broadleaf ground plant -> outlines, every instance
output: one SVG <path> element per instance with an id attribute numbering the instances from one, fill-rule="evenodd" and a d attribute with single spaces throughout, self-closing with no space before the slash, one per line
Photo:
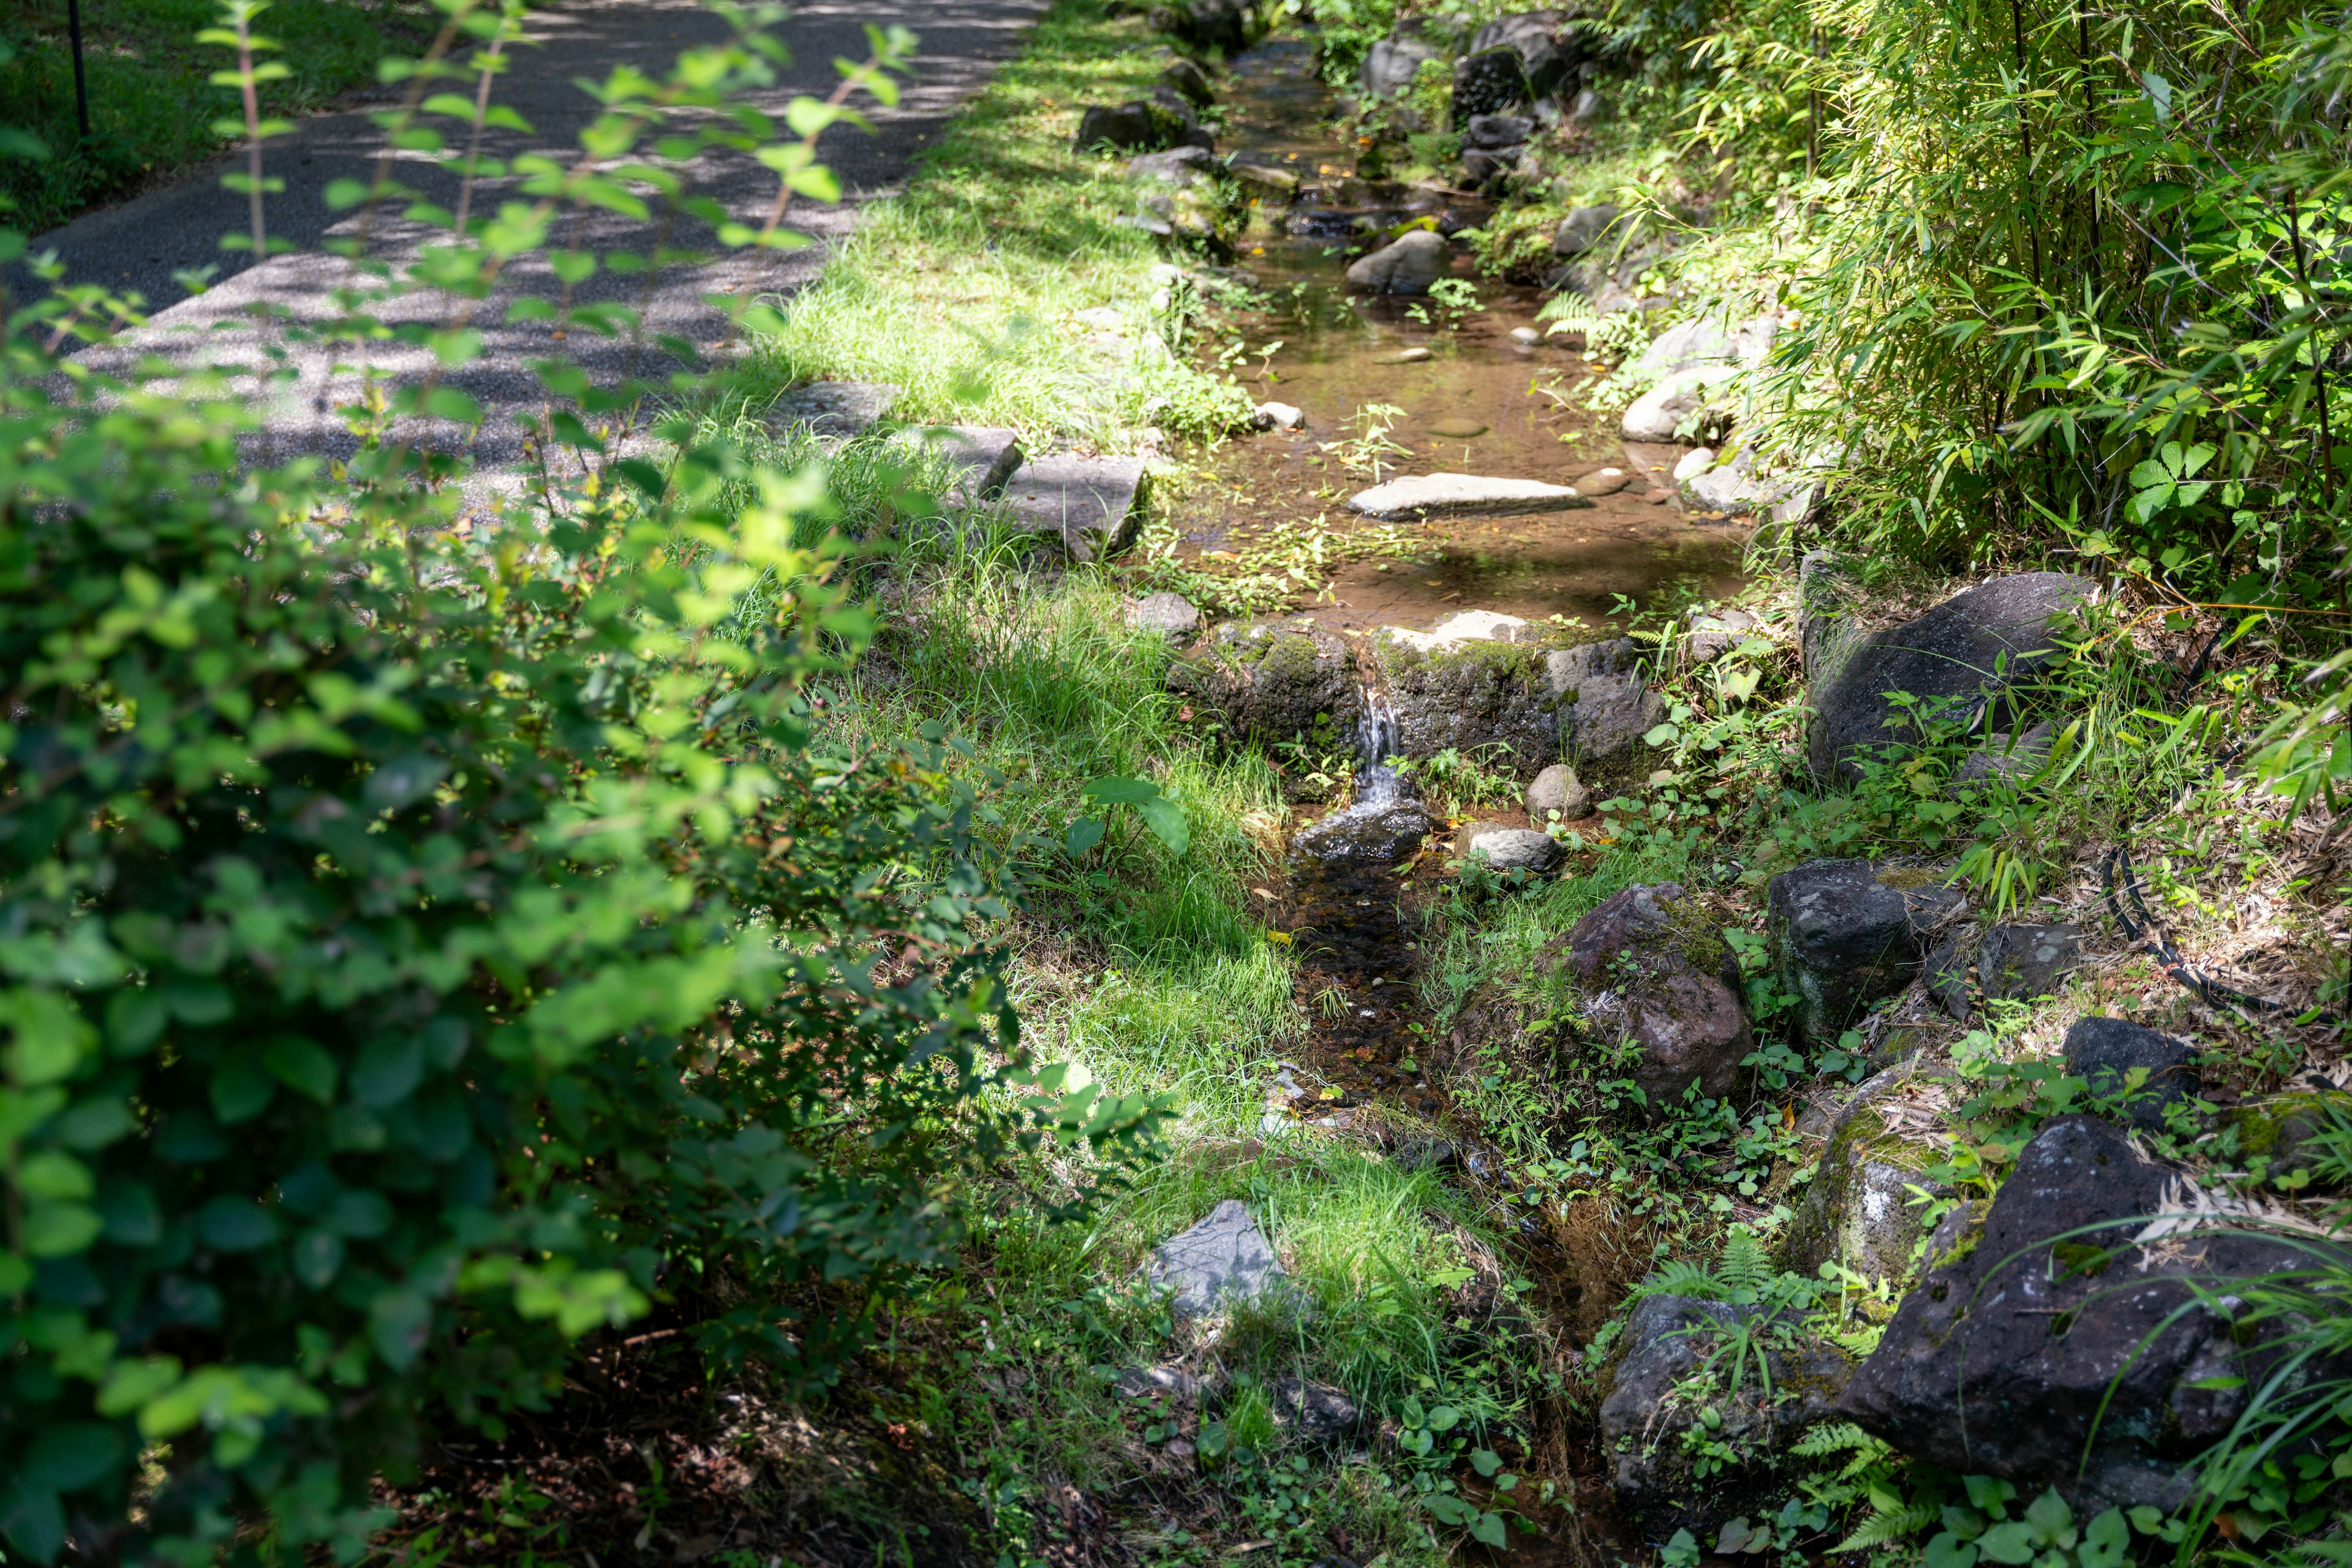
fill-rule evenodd
<path id="1" fill-rule="evenodd" d="M 1059 1096 L 1021 1053 L 991 927 L 1014 889 L 982 843 L 986 779 L 935 725 L 890 741 L 829 731 L 827 686 L 869 637 L 823 466 L 765 469 L 722 439 L 535 486 L 521 502 L 457 521 L 436 488 L 458 473 L 394 434 L 405 416 L 466 416 L 429 377 L 352 411 L 366 444 L 341 478 L 310 460 L 256 468 L 240 459 L 255 402 L 227 372 L 135 385 L 56 357 L 134 312 L 85 287 L 17 310 L 0 346 L 0 1530 L 10 1561 L 356 1558 L 379 1523 L 369 1488 L 407 1474 L 427 1428 L 500 1431 L 510 1412 L 544 1406 L 583 1335 L 651 1320 L 697 1343 L 714 1367 L 756 1357 L 787 1391 L 824 1387 L 877 1301 L 961 1237 L 963 1173 L 1044 1137 L 1133 1152 L 1159 1114 L 1142 1097 Z M 719 149 L 758 159 L 787 191 L 828 192 L 813 144 L 853 89 L 887 93 L 913 39 L 883 35 L 831 103 L 793 103 L 789 138 L 740 99 L 782 59 L 768 15 L 732 11 L 734 40 L 685 55 L 667 84 L 614 76 L 576 163 L 539 167 L 493 217 L 427 208 L 449 241 L 343 297 L 354 336 L 370 298 L 436 291 L 450 308 L 424 335 L 448 365 L 479 351 L 463 322 L 492 277 L 570 207 L 678 197 L 675 163 Z M 456 0 L 391 136 L 416 151 L 426 83 L 472 70 L 478 131 L 513 17 Z M 716 225 L 722 244 L 782 244 L 782 195 L 763 226 Z M 539 433 L 594 451 L 576 401 Z M 249 80 L 254 5 L 223 18 Z M 630 399 L 549 366 L 548 376 L 625 414 Z M 257 151 L 250 247 L 268 254 Z M 723 377 L 677 381 L 681 400 L 724 395 Z M 662 139 L 677 116 L 718 109 L 700 131 Z"/>

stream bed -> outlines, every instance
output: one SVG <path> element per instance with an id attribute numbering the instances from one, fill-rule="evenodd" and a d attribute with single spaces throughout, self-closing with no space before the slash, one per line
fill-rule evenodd
<path id="1" fill-rule="evenodd" d="M 1236 320 L 1251 353 L 1235 371 L 1257 398 L 1299 407 L 1307 428 L 1233 440 L 1214 454 L 1212 475 L 1176 506 L 1185 546 L 1197 555 L 1250 545 L 1307 524 L 1344 532 L 1359 524 L 1345 502 L 1375 479 L 1331 448 L 1366 433 L 1362 411 L 1384 405 L 1389 442 L 1378 476 L 1444 472 L 1569 482 L 1601 468 L 1622 468 L 1629 482 L 1591 507 L 1560 513 L 1408 523 L 1418 560 L 1360 561 L 1339 569 L 1328 598 L 1302 599 L 1297 608 L 1336 630 L 1367 631 L 1390 623 L 1421 629 L 1459 609 L 1488 609 L 1534 621 L 1573 616 L 1597 634 L 1627 598 L 1645 604 L 1681 589 L 1717 597 L 1738 589 L 1745 529 L 1685 518 L 1678 502 L 1655 500 L 1683 448 L 1622 443 L 1613 416 L 1574 406 L 1574 389 L 1591 374 L 1570 334 L 1546 336 L 1538 290 L 1476 277 L 1471 257 L 1456 247 L 1452 272 L 1475 296 L 1454 310 L 1424 298 L 1350 293 L 1345 273 L 1370 233 L 1423 217 L 1453 234 L 1484 222 L 1491 207 L 1471 194 L 1354 177 L 1351 150 L 1337 140 L 1311 40 L 1281 37 L 1234 58 L 1219 84 L 1228 116 L 1220 144 L 1241 160 L 1278 165 L 1301 179 L 1300 197 L 1276 224 L 1255 222 L 1237 258 L 1263 304 Z"/>
<path id="2" fill-rule="evenodd" d="M 1737 593 L 1747 530 L 1685 517 L 1667 478 L 1684 448 L 1623 444 L 1615 416 L 1578 407 L 1573 392 L 1593 372 L 1571 335 L 1545 336 L 1538 291 L 1481 279 L 1457 246 L 1449 300 L 1350 294 L 1345 270 L 1371 233 L 1424 217 L 1450 235 L 1485 220 L 1489 208 L 1469 194 L 1356 178 L 1350 151 L 1338 140 L 1311 40 L 1286 37 L 1235 57 L 1220 83 L 1224 151 L 1296 173 L 1301 195 L 1276 222 L 1255 221 L 1238 248 L 1258 303 L 1235 321 L 1251 353 L 1234 369 L 1256 398 L 1302 409 L 1307 427 L 1233 440 L 1211 455 L 1209 473 L 1174 508 L 1184 552 L 1203 566 L 1318 528 L 1342 535 L 1369 524 L 1348 510 L 1347 498 L 1381 478 L 1443 472 L 1572 483 L 1602 468 L 1623 470 L 1623 488 L 1570 512 L 1392 524 L 1402 547 L 1339 567 L 1324 593 L 1299 595 L 1289 608 L 1345 635 L 1392 625 L 1423 630 L 1459 610 L 1492 610 L 1537 622 L 1570 617 L 1583 637 L 1606 637 L 1632 603 Z M 1445 897 L 1451 824 L 1440 817 L 1427 845 L 1403 867 L 1294 863 L 1267 917 L 1295 943 L 1297 997 L 1309 1028 L 1280 1067 L 1267 1131 L 1289 1121 L 1387 1142 L 1393 1155 L 1444 1164 L 1448 1179 L 1496 1195 L 1505 1163 L 1448 1102 L 1438 1064 L 1459 1042 L 1442 1039 L 1420 987 L 1434 900 Z M 1544 1511 L 1542 1535 L 1514 1538 L 1507 1560 L 1526 1563 L 1609 1562 L 1613 1515 L 1606 1460 L 1580 1424 L 1555 1418 L 1549 1443 L 1574 1506 Z M 1517 1267 L 1537 1283 L 1536 1303 L 1560 1321 L 1580 1318 L 1576 1274 L 1534 1211 L 1497 1204 Z M 1352 797 L 1360 804 L 1407 785 L 1388 773 L 1377 723 L 1360 739 Z M 1364 434 L 1373 407 L 1391 444 L 1376 476 L 1335 447 Z M 1517 805 L 1487 816 L 1524 825 Z"/>

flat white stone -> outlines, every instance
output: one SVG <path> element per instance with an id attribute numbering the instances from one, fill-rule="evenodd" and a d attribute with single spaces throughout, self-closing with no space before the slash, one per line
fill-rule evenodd
<path id="1" fill-rule="evenodd" d="M 1532 639 L 1538 629 L 1523 619 L 1495 612 L 1477 610 L 1460 612 L 1443 620 L 1426 633 L 1396 626 L 1382 626 L 1375 635 L 1384 640 L 1426 652 L 1449 648 L 1469 641 L 1497 641 L 1510 644 Z"/>
<path id="2" fill-rule="evenodd" d="M 895 384 L 846 381 L 816 382 L 783 394 L 769 409 L 767 417 L 772 426 L 803 426 L 817 435 L 842 437 L 857 437 L 884 416 L 900 397 L 903 389 Z"/>
<path id="3" fill-rule="evenodd" d="M 1592 505 L 1574 489 L 1527 479 L 1446 474 L 1398 478 L 1357 494 L 1349 503 L 1353 510 L 1374 519 L 1390 521 L 1459 515 L 1511 515 L 1570 510 Z"/>

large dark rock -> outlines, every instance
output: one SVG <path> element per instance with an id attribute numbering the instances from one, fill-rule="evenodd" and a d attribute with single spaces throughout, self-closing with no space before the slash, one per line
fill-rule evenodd
<path id="1" fill-rule="evenodd" d="M 1987 998 L 2028 1001 L 2055 994 L 2082 959 L 2081 935 L 2075 927 L 2066 924 L 2009 924 L 1994 925 L 1984 936 L 1978 950 L 1977 965 L 1979 983 Z"/>
<path id="2" fill-rule="evenodd" d="M 2163 1129 L 2169 1106 L 2196 1099 L 2201 1088 L 2193 1045 L 2123 1019 L 2087 1016 L 2074 1022 L 2064 1038 L 2063 1049 L 2067 1074 L 2085 1079 L 2090 1093 L 2124 1102 L 2126 1120 L 2150 1131 Z M 2137 1090 L 2126 1089 L 2134 1068 L 2146 1068 L 2146 1079 Z"/>
<path id="3" fill-rule="evenodd" d="M 2352 1096 L 2316 1080 L 2308 1088 L 2245 1100 L 2228 1110 L 2221 1125 L 2235 1135 L 2237 1145 L 2235 1163 L 2244 1167 L 2262 1161 L 2259 1169 L 2270 1175 L 2292 1175 L 2299 1172 L 2323 1190 L 2336 1184 L 2331 1166 L 2319 1163 L 2326 1148 L 2319 1136 L 2352 1122 Z"/>
<path id="4" fill-rule="evenodd" d="M 1638 1302 L 1627 1321 L 1600 1412 L 1602 1442 L 1618 1505 L 1646 1538 L 1663 1541 L 1680 1529 L 1710 1542 L 1722 1524 L 1738 1516 L 1757 1517 L 1777 1502 L 1807 1461 L 1788 1457 L 1787 1449 L 1804 1427 L 1829 1417 L 1853 1366 L 1841 1349 L 1790 1326 L 1762 1329 L 1776 1399 L 1768 1399 L 1751 1366 L 1736 1394 L 1719 1387 L 1696 1399 L 1679 1391 L 1717 1349 L 1720 1333 L 1762 1316 L 1762 1309 L 1659 1294 Z M 1710 1405 L 1718 1413 L 1722 1426 L 1708 1436 L 1729 1446 L 1738 1457 L 1729 1466 L 1703 1479 L 1696 1476 L 1682 1438 Z"/>
<path id="5" fill-rule="evenodd" d="M 1227 623 L 1217 627 L 1202 647 L 1171 666 L 1167 679 L 1171 691 L 1218 711 L 1233 738 L 1274 742 L 1290 740 L 1313 731 L 1318 715 L 1326 715 L 1341 736 L 1352 735 L 1362 712 L 1362 696 L 1347 647 L 1334 635 L 1310 620 Z"/>
<path id="6" fill-rule="evenodd" d="M 1874 1002 L 1903 991 L 1920 972 L 1926 943 L 1965 908 L 1960 894 L 1932 871 L 1853 859 L 1811 861 L 1773 878 L 1768 886 L 1768 942 L 1780 985 L 1800 1000 L 1795 1020 L 1806 1038 L 1819 1046 L 1832 1043 Z"/>
<path id="7" fill-rule="evenodd" d="M 1998 578 L 1954 597 L 1913 621 L 1875 632 L 1862 633 L 1855 619 L 1859 595 L 1829 558 L 1817 553 L 1801 563 L 1800 577 L 1801 627 L 1805 675 L 1814 717 L 1808 732 L 1808 762 L 1815 777 L 1824 782 L 1859 777 L 1858 761 L 1881 747 L 1903 744 L 1916 737 L 1888 692 L 1966 702 L 1983 695 L 1995 698 L 2046 664 L 2052 649 L 2050 625 L 2095 589 L 2091 580 L 2065 574 L 2036 573 Z"/>
<path id="8" fill-rule="evenodd" d="M 1138 100 L 1116 106 L 1092 105 L 1083 112 L 1073 146 L 1082 152 L 1106 147 L 1119 152 L 1144 152 L 1172 146 L 1213 147 L 1213 139 L 1186 113 L 1179 113 L 1166 104 L 1151 100 Z M 1158 89 L 1177 104 L 1182 103 L 1181 97 L 1165 88 Z"/>
<path id="9" fill-rule="evenodd" d="M 1192 48 L 1230 55 L 1247 47 L 1250 37 L 1250 13 L 1238 0 L 1181 0 L 1178 4 L 1156 5 L 1148 9 L 1147 21 L 1156 30 L 1169 34 Z"/>
<path id="10" fill-rule="evenodd" d="M 1835 1116 L 1815 1163 L 1815 1173 L 1780 1244 L 1785 1267 L 1811 1277 L 1824 1262 L 1834 1261 L 1870 1278 L 1897 1281 L 1906 1275 L 1922 1229 L 1912 1187 L 1948 1196 L 1949 1189 L 1923 1173 L 1947 1157 L 1944 1148 L 1906 1139 L 1892 1131 L 1880 1107 L 1917 1076 L 1908 1062 L 1878 1074 L 1863 1083 Z"/>
<path id="11" fill-rule="evenodd" d="M 1181 95 L 1196 109 L 1205 110 L 1216 102 L 1213 87 L 1201 66 L 1192 60 L 1180 58 L 1170 65 L 1162 73 L 1161 81 Z"/>
<path id="12" fill-rule="evenodd" d="M 1329 869 L 1349 866 L 1393 866 L 1410 858 L 1434 825 L 1427 811 L 1416 801 L 1400 798 L 1360 804 L 1328 815 L 1298 832 L 1292 841 L 1294 854 Z"/>
<path id="13" fill-rule="evenodd" d="M 1396 716 L 1396 754 L 1422 760 L 1450 749 L 1467 753 L 1498 742 L 1510 750 L 1517 776 L 1530 777 L 1559 755 L 1558 704 L 1546 689 L 1544 655 L 1539 649 L 1483 637 L 1421 646 L 1423 640 L 1383 632 L 1372 643 L 1389 704 Z"/>
<path id="14" fill-rule="evenodd" d="M 1503 46 L 1466 56 L 1454 66 L 1452 107 L 1454 129 L 1464 129 L 1475 117 L 1502 114 L 1530 100 L 1532 94 L 1521 58 L 1515 50 Z"/>
<path id="15" fill-rule="evenodd" d="M 1576 258 L 1591 250 L 1612 232 L 1622 210 L 1612 203 L 1576 207 L 1563 218 L 1556 230 L 1553 244 L 1554 254 L 1564 260 Z"/>
<path id="16" fill-rule="evenodd" d="M 1516 53 L 1530 96 L 1544 97 L 1559 89 L 1581 59 L 1569 12 L 1542 10 L 1507 16 L 1485 24 L 1472 37 L 1467 53 L 1473 56 L 1505 47 Z"/>
<path id="17" fill-rule="evenodd" d="M 2178 1204 L 2177 1171 L 2137 1153 L 2122 1131 L 2085 1115 L 2046 1122 L 1990 1204 L 1955 1210 L 1932 1240 L 1928 1267 L 1840 1400 L 1841 1413 L 1904 1452 L 1957 1472 L 2007 1478 L 2026 1497 L 2054 1485 L 2083 1519 L 2111 1505 L 2174 1508 L 2188 1496 L 2184 1463 L 2228 1431 L 2246 1407 L 2246 1387 L 2215 1385 L 2236 1376 L 2260 1382 L 2260 1351 L 2242 1351 L 2226 1322 L 2195 1305 L 2180 1277 L 2193 1275 L 2210 1289 L 2232 1279 L 2307 1263 L 2309 1255 L 2266 1237 L 2230 1233 L 2231 1223 L 2158 1237 L 2148 1220 Z"/>
<path id="18" fill-rule="evenodd" d="M 1362 1420 L 1360 1409 L 1343 1390 L 1332 1385 L 1310 1380 L 1280 1377 L 1268 1385 L 1274 1422 L 1283 1436 L 1319 1444 L 1336 1443 L 1355 1431 Z"/>
<path id="19" fill-rule="evenodd" d="M 1580 919 L 1566 937 L 1568 962 L 1582 994 L 1589 1022 L 1639 1047 L 1631 1073 L 1654 1113 L 1679 1100 L 1695 1082 L 1703 1095 L 1718 1100 L 1731 1095 L 1753 1043 L 1742 1003 L 1738 963 L 1703 908 L 1676 883 L 1623 889 Z"/>

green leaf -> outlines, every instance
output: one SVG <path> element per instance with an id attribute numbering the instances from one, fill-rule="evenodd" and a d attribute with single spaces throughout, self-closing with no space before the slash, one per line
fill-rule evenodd
<path id="1" fill-rule="evenodd" d="M 335 1098 L 340 1071 L 332 1056 L 316 1042 L 299 1035 L 282 1034 L 272 1037 L 263 1047 L 262 1058 L 269 1072 L 283 1083 L 320 1105 L 331 1105 Z"/>
<path id="2" fill-rule="evenodd" d="M 1444 1492 L 1433 1492 L 1423 1496 L 1423 1502 L 1426 1510 L 1445 1525 L 1459 1527 L 1468 1524 L 1477 1516 L 1478 1510 L 1455 1495 Z"/>
<path id="3" fill-rule="evenodd" d="M 1092 780 L 1081 788 L 1082 797 L 1101 805 L 1138 804 L 1158 798 L 1161 792 L 1155 783 L 1129 777 L 1112 776 Z"/>
<path id="4" fill-rule="evenodd" d="M 1924 1557 L 1925 1568 L 1974 1568 L 1979 1559 L 1979 1546 L 1974 1542 L 1962 1541 L 1960 1537 L 1948 1531 L 1933 1537 L 1927 1546 Z"/>
<path id="5" fill-rule="evenodd" d="M 49 1201 L 31 1205 L 22 1224 L 23 1250 L 34 1258 L 63 1257 L 81 1253 L 99 1238 L 104 1229 L 102 1218 L 94 1209 L 79 1202 Z"/>
<path id="6" fill-rule="evenodd" d="M 1473 1538 L 1495 1549 L 1501 1550 L 1507 1545 L 1505 1521 L 1501 1515 L 1491 1512 L 1480 1512 L 1471 1523 L 1470 1533 Z"/>
<path id="7" fill-rule="evenodd" d="M 1459 1423 L 1462 1418 L 1460 1411 L 1449 1405 L 1441 1405 L 1430 1409 L 1426 1424 L 1430 1430 L 1440 1433 L 1449 1430 Z"/>
<path id="8" fill-rule="evenodd" d="M 2126 1557 L 2132 1534 L 2121 1510 L 2111 1507 L 2093 1519 L 2084 1531 L 2084 1541 L 2078 1552 L 2079 1568 L 2119 1568 Z"/>
<path id="9" fill-rule="evenodd" d="M 1189 847 L 1189 826 L 1181 804 L 1162 796 L 1139 802 L 1138 809 L 1148 827 L 1174 856 L 1184 856 Z"/>
<path id="10" fill-rule="evenodd" d="M 1502 1467 L 1503 1462 L 1497 1455 L 1489 1449 L 1479 1447 L 1471 1451 L 1470 1458 L 1474 1468 L 1482 1478 L 1492 1478 Z"/>
<path id="11" fill-rule="evenodd" d="M 2058 1542 L 2060 1537 L 2074 1523 L 2071 1509 L 2052 1487 L 2035 1499 L 2025 1510 L 2024 1520 L 2031 1527 L 2036 1545 L 2046 1546 Z"/>
<path id="12" fill-rule="evenodd" d="M 244 1048 L 234 1048 L 225 1055 L 211 1075 L 209 1094 L 214 1112 L 224 1125 L 232 1125 L 261 1113 L 274 1096 L 277 1086 L 257 1052 Z"/>
<path id="13" fill-rule="evenodd" d="M 198 1231 L 205 1244 L 223 1251 L 247 1251 L 262 1247 L 277 1237 L 277 1226 L 269 1212 L 252 1200 L 222 1194 L 204 1205 L 197 1212 Z"/>
<path id="14" fill-rule="evenodd" d="M 0 1534 L 4 1534 L 13 1550 L 33 1562 L 47 1564 L 55 1559 L 65 1542 L 65 1518 L 62 1505 L 55 1490 L 34 1480 L 30 1476 L 21 1474 L 0 1479 Z"/>
<path id="15" fill-rule="evenodd" d="M 1066 835 L 1065 845 L 1066 856 L 1074 860 L 1085 854 L 1101 841 L 1105 833 L 1105 825 L 1099 820 L 1088 817 L 1079 817 L 1072 821 Z"/>
<path id="16" fill-rule="evenodd" d="M 396 1371 L 404 1371 L 415 1363 L 426 1343 L 433 1318 L 430 1301 L 411 1289 L 398 1289 L 380 1294 L 370 1307 L 370 1340 L 381 1358 Z"/>
<path id="17" fill-rule="evenodd" d="M 97 1481 L 123 1457 L 125 1446 L 119 1430 L 109 1425 L 83 1422 L 53 1426 L 37 1436 L 27 1457 L 27 1473 L 34 1481 L 60 1492 L 70 1492 Z"/>
<path id="18" fill-rule="evenodd" d="M 2031 1563 L 2039 1552 L 2033 1527 L 2025 1520 L 2005 1521 L 1992 1525 L 1977 1540 L 1976 1547 L 1988 1561 L 2015 1565 Z"/>
<path id="19" fill-rule="evenodd" d="M 413 1035 L 373 1039 L 362 1047 L 352 1069 L 351 1087 L 353 1097 L 363 1105 L 379 1109 L 389 1108 L 410 1097 L 421 1080 L 425 1066 L 423 1042 Z"/>

